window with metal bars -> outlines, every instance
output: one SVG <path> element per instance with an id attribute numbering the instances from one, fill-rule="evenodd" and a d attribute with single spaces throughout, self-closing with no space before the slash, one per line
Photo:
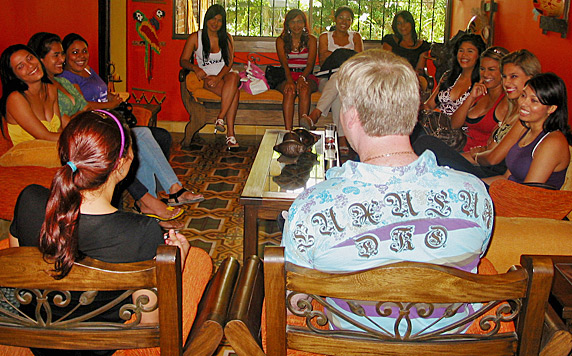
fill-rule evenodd
<path id="1" fill-rule="evenodd" d="M 188 17 L 194 17 L 186 23 L 197 23 L 197 27 L 202 27 L 202 15 L 206 10 L 203 5 L 218 3 L 224 6 L 227 12 L 227 31 L 234 36 L 257 37 L 278 37 L 282 31 L 285 14 L 291 9 L 296 8 L 303 10 L 308 15 L 313 34 L 318 35 L 327 30 L 334 24 L 333 15 L 336 9 L 341 6 L 348 6 L 354 11 L 355 17 L 352 29 L 359 32 L 364 40 L 380 40 L 384 35 L 393 33 L 391 25 L 395 13 L 402 10 L 409 10 L 414 17 L 419 37 L 431 42 L 443 42 L 446 30 L 446 11 L 448 0 L 403 0 L 399 1 L 385 0 L 238 0 L 195 0 L 194 8 L 199 10 L 189 11 L 193 6 L 189 4 L 191 0 L 176 0 L 180 4 L 185 3 L 184 7 Z M 190 33 L 197 29 L 188 28 L 185 32 L 181 31 L 181 34 Z"/>

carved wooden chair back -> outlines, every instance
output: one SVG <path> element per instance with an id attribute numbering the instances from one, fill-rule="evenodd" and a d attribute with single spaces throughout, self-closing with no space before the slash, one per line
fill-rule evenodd
<path id="1" fill-rule="evenodd" d="M 478 275 L 443 266 L 422 263 L 402 262 L 354 273 L 325 273 L 284 262 L 284 250 L 280 247 L 269 247 L 265 249 L 264 276 L 266 300 L 267 355 L 285 355 L 288 349 L 331 355 L 538 355 L 546 305 L 552 282 L 553 268 L 550 258 L 541 256 L 523 256 L 519 267 L 504 274 L 494 275 Z M 366 315 L 383 326 L 387 323 L 379 320 L 389 317 L 392 328 L 382 329 L 368 326 L 367 322 L 346 320 L 353 325 L 352 330 L 319 329 L 313 325 L 331 325 L 332 316 L 343 319 L 338 309 L 331 307 L 331 300 L 324 297 L 339 298 L 346 301 L 348 314 Z M 439 319 L 439 327 L 418 331 L 412 330 L 416 315 Z M 484 329 L 483 334 L 466 333 L 466 328 L 478 317 L 494 307 L 498 308 L 496 312 L 482 318 L 478 324 Z M 304 326 L 286 325 L 286 309 L 305 319 Z M 515 332 L 499 332 L 500 320 L 515 323 Z M 455 313 L 465 310 L 476 309 L 470 316 L 452 317 Z M 305 294 L 324 307 L 324 312 L 315 309 Z"/>
<path id="2" fill-rule="evenodd" d="M 160 347 L 162 355 L 182 355 L 182 301 L 180 252 L 176 247 L 164 245 L 158 247 L 156 260 L 151 261 L 118 264 L 106 263 L 89 258 L 76 262 L 68 275 L 59 281 L 49 276 L 54 264 L 46 262 L 37 248 L 33 247 L 12 248 L 0 251 L 0 264 L 2 268 L 0 279 L 0 301 L 4 302 L 4 308 L 0 308 L 0 344 L 13 346 L 79 350 L 83 349 L 106 350 Z M 116 290 L 116 299 L 87 314 L 79 313 L 56 317 L 59 307 L 80 308 L 97 300 L 97 294 Z M 93 321 L 97 317 L 125 299 L 119 313 L 125 320 L 121 322 Z M 146 297 L 140 297 L 134 304 L 131 297 L 133 292 L 142 289 L 151 289 L 156 293 L 158 302 L 150 306 Z M 160 308 L 158 325 L 140 324 L 141 314 Z M 15 289 L 15 296 L 21 306 L 5 300 L 10 289 Z M 26 305 L 35 305 L 27 315 L 20 311 Z"/>

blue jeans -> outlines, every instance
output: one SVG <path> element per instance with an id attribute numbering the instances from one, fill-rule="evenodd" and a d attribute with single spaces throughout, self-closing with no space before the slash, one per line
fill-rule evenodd
<path id="1" fill-rule="evenodd" d="M 166 130 L 161 128 L 155 127 L 148 127 L 152 134 L 155 140 L 159 145 L 163 153 L 167 160 L 169 160 L 171 144 L 172 144 L 172 139 L 170 133 Z M 136 201 L 141 199 L 144 195 L 148 193 L 148 189 L 136 178 L 134 176 L 134 172 L 136 171 L 136 167 L 137 163 L 133 166 L 131 178 L 127 178 L 129 183 L 127 189 L 130 194 Z"/>
<path id="2" fill-rule="evenodd" d="M 147 127 L 133 127 L 132 131 L 134 135 L 137 148 L 136 152 L 139 163 L 136 173 L 136 177 L 148 190 L 151 195 L 157 197 L 157 180 L 162 190 L 168 191 L 171 186 L 175 184 L 181 184 L 157 142 Z"/>

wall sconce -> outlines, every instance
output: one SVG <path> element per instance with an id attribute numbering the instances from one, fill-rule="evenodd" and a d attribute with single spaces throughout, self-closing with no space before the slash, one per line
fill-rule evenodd
<path id="1" fill-rule="evenodd" d="M 533 4 L 537 12 L 541 14 L 540 21 L 540 28 L 542 29 L 542 33 L 545 34 L 549 31 L 560 33 L 562 38 L 566 38 L 568 30 L 568 22 L 570 7 L 570 0 L 533 0 Z"/>

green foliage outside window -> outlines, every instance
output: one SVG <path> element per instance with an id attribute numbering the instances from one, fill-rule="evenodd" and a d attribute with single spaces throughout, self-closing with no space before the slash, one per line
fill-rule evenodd
<path id="1" fill-rule="evenodd" d="M 399 1 L 377 0 L 246 0 L 221 0 L 215 1 L 224 6 L 227 12 L 227 29 L 233 36 L 268 37 L 276 37 L 281 33 L 285 14 L 291 9 L 298 8 L 309 14 L 311 6 L 312 30 L 315 35 L 327 30 L 333 23 L 333 15 L 336 9 L 341 6 L 348 6 L 354 11 L 355 17 L 352 29 L 360 32 L 364 40 L 381 40 L 384 34 L 392 34 L 391 24 L 395 13 L 402 10 L 407 10 L 412 13 L 416 23 L 416 29 L 421 38 L 433 42 L 443 42 L 444 37 L 446 9 L 447 0 L 419 0 Z"/>

